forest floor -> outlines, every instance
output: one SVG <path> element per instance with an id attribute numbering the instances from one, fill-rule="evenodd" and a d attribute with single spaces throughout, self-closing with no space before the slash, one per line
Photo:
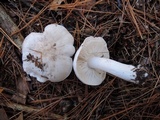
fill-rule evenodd
<path id="1" fill-rule="evenodd" d="M 154 0 L 93 0 L 12 0 L 1 0 L 0 5 L 0 77 L 0 120 L 64 120 L 142 120 L 160 120 L 160 11 L 160 0 Z M 22 57 L 21 46 L 25 37 L 32 32 L 43 32 L 45 26 L 52 23 L 56 23 L 64 26 L 74 36 L 74 44 L 76 51 L 85 38 L 89 36 L 103 37 L 107 43 L 110 54 L 110 58 L 123 63 L 135 65 L 141 64 L 145 67 L 149 75 L 143 84 L 137 84 L 131 83 L 110 75 L 109 74 L 100 86 L 91 86 L 83 84 L 75 75 L 74 70 L 64 81 L 56 83 L 50 82 L 41 83 L 31 76 L 26 75 L 22 67 Z"/>

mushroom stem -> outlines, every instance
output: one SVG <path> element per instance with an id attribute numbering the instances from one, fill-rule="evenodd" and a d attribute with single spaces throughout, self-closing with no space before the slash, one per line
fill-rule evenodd
<path id="1" fill-rule="evenodd" d="M 139 84 L 139 79 L 137 82 L 137 78 L 139 78 L 137 72 L 138 70 L 139 72 L 139 68 L 132 65 L 129 65 L 121 63 L 111 59 L 96 57 L 92 57 L 92 58 L 88 60 L 88 66 L 93 69 L 97 69 L 102 70 L 108 73 L 120 78 L 130 82 L 136 83 L 138 82 Z M 141 77 L 146 77 L 149 75 L 145 72 L 144 71 L 141 75 L 143 76 Z"/>

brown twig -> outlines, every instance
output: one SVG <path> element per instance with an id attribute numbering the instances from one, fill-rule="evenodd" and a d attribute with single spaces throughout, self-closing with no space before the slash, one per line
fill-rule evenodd
<path id="1" fill-rule="evenodd" d="M 12 33 L 19 30 L 19 29 L 16 24 L 15 24 L 7 13 L 0 4 L 0 26 L 3 28 L 0 28 L 1 31 L 5 37 L 8 37 L 6 38 L 10 40 L 9 41 L 19 49 L 21 49 L 22 43 L 24 38 L 23 37 L 21 34 L 21 33 L 16 34 L 12 36 L 11 35 Z"/>
<path id="2" fill-rule="evenodd" d="M 40 10 L 38 14 L 33 17 L 33 19 L 28 22 L 28 23 L 18 30 L 12 33 L 12 35 L 14 35 L 20 32 L 21 31 L 33 22 L 46 10 L 48 9 L 48 6 L 46 6 Z"/>
<path id="3" fill-rule="evenodd" d="M 132 20 L 141 38 L 142 40 L 143 38 L 142 33 L 138 25 L 135 14 L 133 10 L 133 8 L 130 4 L 130 3 L 129 1 L 127 5 L 128 7 L 128 11 L 129 9 L 128 14 L 131 15 Z"/>
<path id="4" fill-rule="evenodd" d="M 39 115 L 41 115 L 41 111 L 40 113 L 41 109 L 39 109 L 27 106 L 21 105 L 16 103 L 8 102 L 4 102 L 6 103 L 1 102 L 0 105 L 3 106 L 8 107 L 14 109 L 12 110 L 24 111 L 28 113 L 39 113 Z M 60 115 L 52 113 L 45 113 L 45 115 L 53 119 L 61 119 L 64 118 Z"/>

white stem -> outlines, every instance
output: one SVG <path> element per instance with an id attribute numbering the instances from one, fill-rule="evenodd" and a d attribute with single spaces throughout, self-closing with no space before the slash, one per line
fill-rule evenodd
<path id="1" fill-rule="evenodd" d="M 108 73 L 120 78 L 130 82 L 136 83 L 136 79 L 137 75 L 136 71 L 138 68 L 132 65 L 128 65 L 118 62 L 114 60 L 103 58 L 98 57 L 94 57 L 90 59 L 89 58 L 88 65 L 90 68 L 102 70 Z"/>

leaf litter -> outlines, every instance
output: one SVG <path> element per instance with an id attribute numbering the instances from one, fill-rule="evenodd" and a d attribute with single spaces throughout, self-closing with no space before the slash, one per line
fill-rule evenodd
<path id="1" fill-rule="evenodd" d="M 88 0 L 33 0 L 20 0 L 11 1 L 6 1 L 0 3 L 6 12 L 6 14 L 10 16 L 19 29 L 9 32 L 7 26 L 1 26 L 0 43 L 0 102 L 1 109 L 5 112 L 8 118 L 13 120 L 18 119 L 20 115 L 23 115 L 23 119 L 42 119 L 55 120 L 66 119 L 78 119 L 95 120 L 99 119 L 103 120 L 110 119 L 134 119 L 139 120 L 144 119 L 148 120 L 153 119 L 160 119 L 160 56 L 159 52 L 160 50 L 160 13 L 158 12 L 160 9 L 160 2 L 152 0 L 114 0 L 116 1 L 108 0 L 94 1 Z M 87 36 L 102 36 L 107 42 L 109 49 L 111 58 L 121 62 L 137 65 L 141 63 L 148 69 L 149 77 L 143 85 L 136 85 L 108 75 L 103 83 L 99 86 L 94 87 L 85 85 L 79 81 L 73 71 L 67 79 L 59 83 L 46 82 L 44 83 L 39 83 L 36 79 L 25 74 L 22 68 L 21 51 L 18 46 L 18 41 L 14 42 L 15 38 L 13 36 L 20 33 L 24 37 L 33 31 L 42 32 L 45 26 L 51 23 L 57 23 L 65 26 L 75 38 L 75 44 L 76 50 Z"/>

